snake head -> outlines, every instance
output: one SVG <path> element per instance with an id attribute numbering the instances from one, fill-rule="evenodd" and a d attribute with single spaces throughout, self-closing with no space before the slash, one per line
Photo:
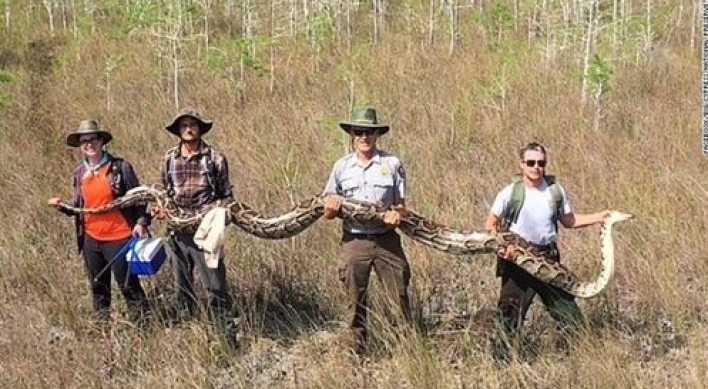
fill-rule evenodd
<path id="1" fill-rule="evenodd" d="M 605 223 L 612 223 L 629 220 L 635 217 L 633 214 L 625 213 L 618 211 L 610 211 L 606 219 L 605 218 Z"/>

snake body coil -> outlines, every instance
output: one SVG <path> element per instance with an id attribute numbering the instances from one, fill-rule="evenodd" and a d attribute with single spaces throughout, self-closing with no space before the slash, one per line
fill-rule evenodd
<path id="1" fill-rule="evenodd" d="M 613 224 L 632 218 L 630 214 L 612 211 L 600 229 L 602 268 L 595 281 L 582 281 L 567 268 L 560 263 L 546 259 L 530 244 L 516 234 L 510 232 L 498 233 L 456 230 L 430 220 L 411 210 L 406 210 L 406 214 L 398 228 L 406 235 L 418 242 L 440 251 L 455 255 L 475 255 L 494 252 L 511 244 L 515 244 L 517 254 L 511 261 L 533 276 L 578 297 L 587 298 L 595 296 L 606 287 L 614 271 L 614 245 L 611 233 Z M 230 221 L 247 233 L 265 239 L 286 239 L 301 233 L 315 223 L 324 213 L 324 202 L 322 196 L 314 196 L 303 201 L 285 213 L 272 217 L 265 217 L 244 203 L 234 202 L 223 205 L 230 212 Z M 153 186 L 140 186 L 129 191 L 122 197 L 107 205 L 90 209 L 73 207 L 66 204 L 59 205 L 74 213 L 98 214 L 133 205 L 155 202 L 166 211 L 168 225 L 176 228 L 196 228 L 206 213 L 216 205 L 208 206 L 198 212 L 192 212 L 177 208 L 163 190 Z M 386 209 L 377 205 L 344 198 L 340 217 L 360 221 L 382 221 Z"/>

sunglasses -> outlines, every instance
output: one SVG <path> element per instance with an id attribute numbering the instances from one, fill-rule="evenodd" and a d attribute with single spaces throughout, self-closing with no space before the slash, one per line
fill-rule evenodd
<path id="1" fill-rule="evenodd" d="M 91 137 L 89 138 L 84 138 L 79 140 L 79 142 L 81 145 L 95 142 L 96 141 L 100 138 L 98 137 Z"/>
<path id="2" fill-rule="evenodd" d="M 373 130 L 365 129 L 367 130 L 359 129 L 353 129 L 352 132 L 355 136 L 360 137 L 365 135 L 370 136 L 376 135 L 378 134 L 378 130 Z"/>
<path id="3" fill-rule="evenodd" d="M 192 123 L 181 123 L 180 126 L 181 129 L 192 128 L 199 128 L 199 123 L 195 122 L 190 122 Z"/>
<path id="4" fill-rule="evenodd" d="M 534 167 L 535 165 L 539 165 L 537 166 L 543 168 L 546 166 L 547 162 L 546 160 L 526 160 L 525 163 L 527 167 Z"/>

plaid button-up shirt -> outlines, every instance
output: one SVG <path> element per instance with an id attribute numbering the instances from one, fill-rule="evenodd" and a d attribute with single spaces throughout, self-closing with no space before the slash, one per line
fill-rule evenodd
<path id="1" fill-rule="evenodd" d="M 180 144 L 168 152 L 163 162 L 161 172 L 161 181 L 165 187 L 169 188 L 167 167 L 169 167 L 173 191 L 173 199 L 178 207 L 191 210 L 198 210 L 204 206 L 219 200 L 229 202 L 234 200 L 233 187 L 230 182 L 228 162 L 225 156 L 202 141 L 202 146 L 199 152 L 189 157 L 182 156 Z M 214 178 L 216 187 L 214 192 L 209 182 L 207 161 L 209 153 L 211 153 L 211 160 L 215 168 Z M 175 155 L 171 159 L 170 155 Z"/>

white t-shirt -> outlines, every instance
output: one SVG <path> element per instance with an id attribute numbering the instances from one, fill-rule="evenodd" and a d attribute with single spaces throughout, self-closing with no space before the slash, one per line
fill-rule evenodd
<path id="1" fill-rule="evenodd" d="M 557 234 L 552 218 L 555 205 L 553 202 L 551 192 L 545 180 L 539 188 L 525 187 L 524 201 L 519 213 L 519 216 L 516 223 L 512 223 L 509 230 L 519 235 L 523 238 L 532 243 L 542 245 L 546 245 L 557 241 Z M 491 212 L 499 218 L 511 200 L 513 184 L 510 184 L 499 192 L 495 199 L 491 208 Z M 565 191 L 561 186 L 562 199 L 561 216 L 571 212 L 571 208 L 570 203 Z"/>

